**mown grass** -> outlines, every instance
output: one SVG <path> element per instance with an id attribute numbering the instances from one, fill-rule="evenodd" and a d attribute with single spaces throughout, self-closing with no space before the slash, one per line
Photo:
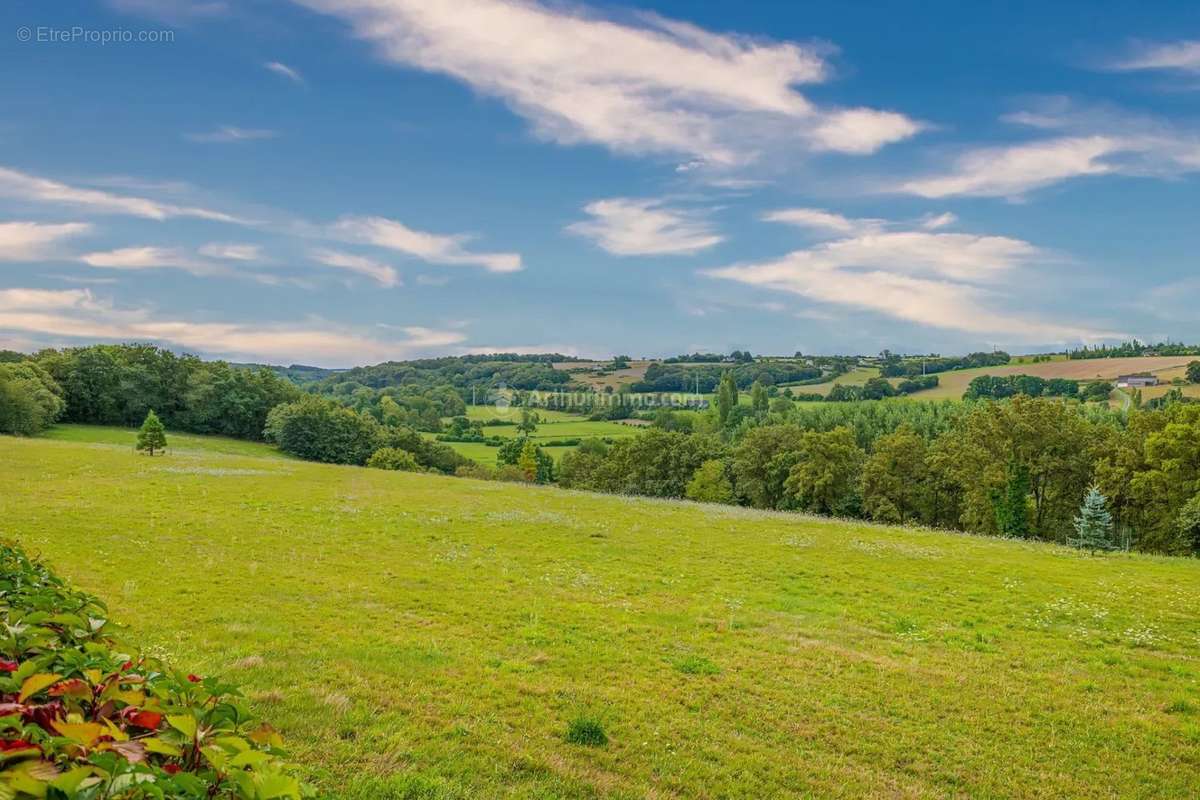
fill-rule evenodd
<path id="1" fill-rule="evenodd" d="M 793 392 L 800 393 L 827 395 L 832 389 L 834 385 L 862 385 L 872 378 L 879 377 L 881 371 L 875 367 L 858 367 L 846 373 L 826 382 L 814 384 L 784 384 L 793 388 Z"/>
<path id="2" fill-rule="evenodd" d="M 167 431 L 168 449 L 175 453 L 198 452 L 290 459 L 294 457 L 269 444 L 215 436 L 205 436 Z M 137 437 L 137 429 L 93 425 L 64 424 L 53 427 L 41 435 L 45 438 L 68 442 L 100 444 L 118 446 L 133 450 Z"/>
<path id="3" fill-rule="evenodd" d="M 133 640 L 151 643 L 188 670 L 226 673 L 245 684 L 253 705 L 282 729 L 296 758 L 331 796 L 361 800 L 408 798 L 681 798 L 878 797 L 1191 798 L 1200 789 L 1200 562 L 1138 556 L 1087 557 L 1058 547 L 697 505 L 580 494 L 551 489 L 223 454 L 198 449 L 151 459 L 118 447 L 0 437 L 0 514 L 4 531 L 82 587 L 104 597 Z M 601 726 L 604 745 L 571 742 L 572 724 Z"/>
<path id="4" fill-rule="evenodd" d="M 595 438 L 632 436 L 640 432 L 639 427 L 606 421 L 592 421 L 579 418 L 569 421 L 540 423 L 530 437 L 536 441 L 575 438 Z M 483 433 L 488 436 L 510 437 L 519 435 L 516 426 L 484 426 Z"/>

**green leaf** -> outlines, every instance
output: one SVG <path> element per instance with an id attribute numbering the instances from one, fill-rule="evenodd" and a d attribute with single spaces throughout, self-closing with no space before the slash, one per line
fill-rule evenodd
<path id="1" fill-rule="evenodd" d="M 271 773 L 259 777 L 258 797 L 262 800 L 275 800 L 279 798 L 290 798 L 294 800 L 300 800 L 301 796 L 299 784 L 295 778 L 279 773 Z"/>
<path id="2" fill-rule="evenodd" d="M 186 736 L 193 739 L 195 738 L 198 730 L 195 717 L 189 714 L 182 714 L 180 715 L 171 715 L 167 716 L 167 721 L 170 726 Z"/>

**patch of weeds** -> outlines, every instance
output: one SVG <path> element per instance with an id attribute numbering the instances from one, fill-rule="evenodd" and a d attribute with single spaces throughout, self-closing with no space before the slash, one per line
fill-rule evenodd
<path id="1" fill-rule="evenodd" d="M 1197 713 L 1198 708 L 1195 704 L 1185 699 L 1177 699 L 1164 707 L 1164 711 L 1169 714 L 1178 714 L 1191 715 Z"/>
<path id="2" fill-rule="evenodd" d="M 609 740 L 602 724 L 598 719 L 588 716 L 575 717 L 569 724 L 566 736 L 566 741 L 573 744 L 592 747 L 598 747 L 605 746 Z"/>
<path id="3" fill-rule="evenodd" d="M 720 674 L 721 670 L 715 663 L 705 657 L 697 655 L 690 655 L 685 657 L 676 659 L 672 662 L 675 669 L 682 673 L 689 675 L 713 675 Z"/>
<path id="4" fill-rule="evenodd" d="M 921 640 L 925 638 L 921 631 L 920 624 L 916 620 L 907 617 L 898 619 L 894 626 L 895 633 L 902 638 L 912 640 Z"/>

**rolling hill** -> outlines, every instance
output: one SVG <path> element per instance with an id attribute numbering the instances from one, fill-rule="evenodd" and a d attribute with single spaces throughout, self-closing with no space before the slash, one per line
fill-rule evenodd
<path id="1" fill-rule="evenodd" d="M 1054 546 L 677 502 L 654 501 L 285 460 L 263 445 L 232 454 L 193 436 L 163 458 L 135 455 L 130 431 L 76 428 L 64 440 L 0 438 L 0 514 L 5 535 L 46 558 L 60 574 L 104 598 L 135 641 L 147 642 L 198 673 L 227 673 L 247 687 L 252 705 L 281 729 L 294 757 L 329 796 L 359 800 L 387 798 L 1196 797 L 1200 787 L 1200 561 L 1131 555 L 1090 557 Z M 567 741 L 568 726 L 582 719 L 600 724 L 609 742 L 596 748 Z"/>

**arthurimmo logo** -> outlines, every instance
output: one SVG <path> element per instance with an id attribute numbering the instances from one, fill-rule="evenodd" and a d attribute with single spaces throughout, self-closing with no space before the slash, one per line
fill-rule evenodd
<path id="1" fill-rule="evenodd" d="M 494 398 L 493 403 L 496 410 L 496 415 L 500 417 L 507 417 L 511 411 L 511 400 L 508 393 L 508 387 L 503 381 L 493 388 Z"/>

